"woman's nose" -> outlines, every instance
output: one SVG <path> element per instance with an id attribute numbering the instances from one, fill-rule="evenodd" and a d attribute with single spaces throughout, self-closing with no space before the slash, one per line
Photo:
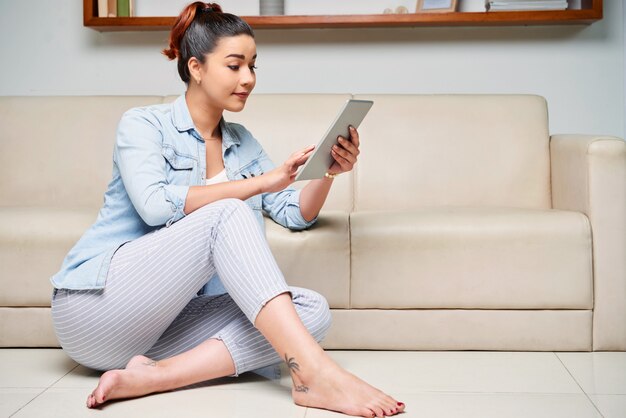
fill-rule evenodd
<path id="1" fill-rule="evenodd" d="M 253 83 L 255 79 L 255 76 L 252 70 L 247 70 L 242 77 L 241 82 L 242 85 L 249 85 Z"/>

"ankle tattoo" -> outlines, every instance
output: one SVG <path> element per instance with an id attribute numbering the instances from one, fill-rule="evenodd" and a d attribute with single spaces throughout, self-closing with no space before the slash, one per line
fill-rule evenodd
<path id="1" fill-rule="evenodd" d="M 303 385 L 298 376 L 298 372 L 300 372 L 300 366 L 296 361 L 294 357 L 289 358 L 286 352 L 285 355 L 285 361 L 287 365 L 290 370 L 292 378 L 294 385 L 295 392 L 308 393 L 309 389 L 307 386 Z"/>
<path id="2" fill-rule="evenodd" d="M 296 362 L 294 357 L 288 358 L 288 356 L 285 352 L 285 360 L 287 364 L 287 365 L 291 371 L 295 372 L 300 370 L 298 363 Z"/>
<path id="3" fill-rule="evenodd" d="M 156 367 L 157 362 L 153 360 L 149 360 L 151 361 L 147 361 L 142 364 L 144 365 L 154 367 Z"/>

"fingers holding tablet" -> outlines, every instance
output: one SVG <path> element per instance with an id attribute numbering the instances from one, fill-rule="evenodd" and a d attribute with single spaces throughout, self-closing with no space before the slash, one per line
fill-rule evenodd
<path id="1" fill-rule="evenodd" d="M 335 175 L 352 170 L 357 161 L 358 156 L 360 152 L 358 146 L 359 142 L 357 130 L 352 125 L 349 129 L 350 138 L 349 140 L 340 135 L 338 138 L 338 143 L 331 148 L 331 154 L 334 160 L 334 162 L 329 169 L 328 173 Z"/>
<path id="2" fill-rule="evenodd" d="M 355 145 L 358 148 L 360 145 L 360 140 L 359 135 L 357 130 L 354 126 L 350 126 L 349 129 L 350 135 L 350 139 L 351 143 Z"/>

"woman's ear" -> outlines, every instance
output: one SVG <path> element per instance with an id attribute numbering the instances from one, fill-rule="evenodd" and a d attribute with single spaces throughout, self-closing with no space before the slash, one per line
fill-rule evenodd
<path id="1" fill-rule="evenodd" d="M 190 81 L 194 81 L 198 84 L 202 83 L 201 82 L 201 65 L 197 58 L 196 57 L 192 57 L 188 60 L 187 64 L 189 72 L 191 79 Z"/>

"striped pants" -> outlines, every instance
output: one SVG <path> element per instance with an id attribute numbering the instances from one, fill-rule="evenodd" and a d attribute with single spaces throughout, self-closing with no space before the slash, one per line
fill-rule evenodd
<path id="1" fill-rule="evenodd" d="M 157 360 L 170 357 L 189 350 L 208 339 L 219 339 L 225 344 L 235 364 L 236 375 L 248 371 L 279 363 L 281 359 L 269 343 L 253 325 L 260 310 L 270 300 L 281 293 L 290 292 L 295 308 L 304 324 L 315 339 L 321 341 L 330 326 L 330 311 L 325 298 L 314 291 L 288 286 L 271 253 L 261 229 L 250 208 L 242 200 L 226 199 L 200 208 L 167 228 L 162 228 L 121 246 L 112 259 L 104 289 L 92 290 L 55 289 L 52 302 L 52 317 L 59 342 L 69 356 L 84 366 L 99 370 L 122 369 L 133 356 L 142 354 Z M 216 272 L 228 293 L 215 296 L 197 296 L 198 292 Z"/>

